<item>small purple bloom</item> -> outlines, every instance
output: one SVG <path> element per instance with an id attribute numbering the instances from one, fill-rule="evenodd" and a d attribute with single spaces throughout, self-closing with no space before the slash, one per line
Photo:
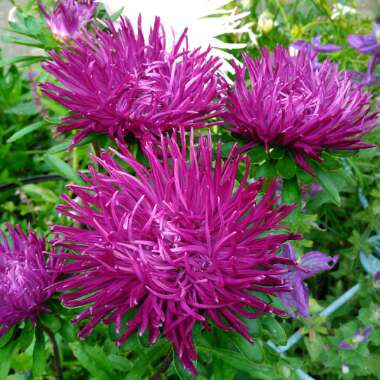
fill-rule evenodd
<path id="1" fill-rule="evenodd" d="M 50 286 L 54 283 L 59 271 L 59 262 L 56 257 L 51 256 L 47 258 L 45 243 L 44 238 L 38 238 L 36 234 L 29 230 L 27 235 L 17 225 L 14 229 L 11 225 L 7 225 L 7 230 L 10 238 L 8 238 L 0 228 L 0 335 L 7 331 L 11 326 L 24 320 L 30 320 L 34 322 L 40 312 L 48 310 L 46 304 L 52 293 Z"/>
<path id="2" fill-rule="evenodd" d="M 67 293 L 62 296 L 63 304 L 69 307 L 86 307 L 74 321 L 89 320 L 80 333 L 81 338 L 88 336 L 99 322 L 114 323 L 118 333 L 126 322 L 123 317 L 128 316 L 127 328 L 117 341 L 122 345 L 134 331 L 143 334 L 147 331 L 153 344 L 161 334 L 165 336 L 173 345 L 184 366 L 196 374 L 193 362 L 197 357 L 192 336 L 194 325 L 200 323 L 206 330 L 211 328 L 210 321 L 221 329 L 237 331 L 247 339 L 252 340 L 241 317 L 254 318 L 264 312 L 286 315 L 287 313 L 274 307 L 255 296 L 255 292 L 273 295 L 289 291 L 288 281 L 280 276 L 294 266 L 293 260 L 276 254 L 281 244 L 290 239 L 299 239 L 299 235 L 276 232 L 281 222 L 292 210 L 292 206 L 276 205 L 275 183 L 263 194 L 263 180 L 253 182 L 249 180 L 249 157 L 237 154 L 239 148 L 234 145 L 227 159 L 223 160 L 221 143 L 214 148 L 211 136 L 200 135 L 196 142 L 192 132 L 188 143 L 182 130 L 179 143 L 174 133 L 172 138 L 161 136 L 161 145 L 148 144 L 145 151 L 150 168 L 146 168 L 121 146 L 122 152 L 108 151 L 93 159 L 102 169 L 90 168 L 90 177 L 83 175 L 87 186 L 69 186 L 79 202 L 64 194 L 64 204 L 58 207 L 58 211 L 78 223 L 75 227 L 57 225 L 52 228 L 56 235 L 55 244 L 67 249 L 63 272 L 69 276 L 58 285 L 58 289 Z M 237 186 L 238 173 L 245 166 L 244 175 Z M 262 195 L 258 201 L 259 191 Z"/>
<path id="3" fill-rule="evenodd" d="M 358 51 L 363 54 L 368 54 L 372 56 L 368 63 L 368 68 L 366 73 L 355 73 L 359 80 L 362 85 L 370 86 L 379 83 L 380 79 L 375 72 L 376 67 L 380 62 L 380 25 L 374 22 L 373 27 L 373 33 L 368 34 L 364 35 L 348 35 L 348 41 L 352 47 Z"/>
<path id="4" fill-rule="evenodd" d="M 308 42 L 304 40 L 298 40 L 294 42 L 289 46 L 294 49 L 299 51 L 303 51 L 311 57 L 313 64 L 314 69 L 318 69 L 323 65 L 318 60 L 318 53 L 331 53 L 340 51 L 343 47 L 336 45 L 332 44 L 328 44 L 322 45 L 321 42 L 321 37 L 322 36 L 318 35 L 313 38 L 311 42 Z"/>
<path id="5" fill-rule="evenodd" d="M 314 70 L 311 58 L 308 54 L 302 51 L 296 56 L 290 56 L 287 50 L 282 47 L 277 47 L 272 56 L 266 48 L 261 51 L 261 58 L 255 59 L 245 56 L 243 66 L 235 64 L 236 80 L 227 97 L 227 112 L 223 115 L 226 122 L 225 127 L 245 140 L 248 146 L 263 144 L 266 150 L 278 145 L 292 152 L 299 166 L 313 175 L 312 169 L 306 158 L 322 162 L 321 153 L 329 149 L 340 150 L 355 150 L 373 147 L 360 139 L 377 125 L 377 112 L 371 110 L 371 95 L 360 86 L 352 82 L 349 73 L 339 72 L 337 65 L 325 60 L 319 70 Z"/>
<path id="6" fill-rule="evenodd" d="M 94 34 L 87 33 L 83 39 L 77 40 L 69 47 L 62 49 L 60 53 L 51 53 L 52 61 L 45 64 L 44 68 L 61 82 L 63 87 L 48 83 L 41 85 L 43 93 L 74 112 L 62 124 L 58 131 L 79 131 L 72 141 L 74 145 L 90 133 L 107 133 L 111 136 L 132 134 L 138 140 L 146 140 L 177 127 L 190 128 L 219 124 L 213 119 L 222 112 L 222 100 L 219 95 L 225 91 L 225 81 L 216 73 L 221 63 L 219 58 L 209 56 L 209 50 L 202 52 L 198 49 L 191 51 L 184 49 L 186 38 L 186 32 L 179 38 L 170 51 L 166 50 L 165 32 L 158 17 L 152 27 L 148 42 L 144 39 L 140 17 L 138 29 L 135 33 L 129 20 L 121 19 L 117 27 L 108 21 L 108 30 L 95 29 Z"/>
<path id="7" fill-rule="evenodd" d="M 367 327 L 360 329 L 357 330 L 352 338 L 347 341 L 343 341 L 339 344 L 339 348 L 345 350 L 352 350 L 356 348 L 359 344 L 363 343 L 367 343 L 370 335 L 372 332 L 372 326 L 367 326 Z"/>
<path id="8" fill-rule="evenodd" d="M 50 16 L 43 5 L 39 1 L 39 6 L 52 33 L 57 39 L 64 40 L 68 38 L 72 39 L 76 38 L 81 34 L 82 30 L 93 17 L 97 4 L 92 0 L 59 0 Z"/>
<path id="9" fill-rule="evenodd" d="M 292 316 L 300 315 L 305 318 L 308 316 L 308 309 L 309 299 L 307 286 L 304 284 L 304 280 L 315 275 L 321 271 L 330 270 L 333 268 L 338 260 L 338 256 L 331 257 L 317 251 L 312 251 L 302 256 L 299 263 L 299 266 L 294 268 L 288 273 L 281 275 L 292 285 L 293 291 L 281 293 L 278 296 L 282 302 L 287 308 Z M 296 253 L 290 242 L 283 245 L 281 256 L 293 261 L 297 261 Z"/>
<path id="10" fill-rule="evenodd" d="M 380 272 L 376 272 L 374 276 L 374 284 L 375 290 L 376 288 L 379 292 L 380 290 Z"/>

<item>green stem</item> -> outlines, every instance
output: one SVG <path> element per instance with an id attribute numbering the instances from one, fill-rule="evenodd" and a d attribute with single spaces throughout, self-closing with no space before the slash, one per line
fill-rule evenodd
<path id="1" fill-rule="evenodd" d="M 42 328 L 44 331 L 48 336 L 52 344 L 53 348 L 53 357 L 57 380 L 64 380 L 62 368 L 61 363 L 59 348 L 53 332 L 47 327 L 41 324 Z"/>

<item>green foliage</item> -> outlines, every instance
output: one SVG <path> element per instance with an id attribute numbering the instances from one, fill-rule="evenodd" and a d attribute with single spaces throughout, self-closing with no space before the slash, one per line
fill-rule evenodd
<path id="1" fill-rule="evenodd" d="M 254 342 L 249 342 L 237 334 L 214 329 L 211 333 L 199 328 L 193 333 L 199 356 L 196 364 L 199 372 L 198 380 L 298 379 L 296 372 L 299 367 L 311 376 L 324 380 L 347 379 L 380 379 L 380 293 L 369 273 L 377 272 L 380 255 L 380 153 L 377 147 L 359 152 L 324 152 L 322 163 L 312 164 L 315 177 L 299 169 L 291 153 L 281 148 L 272 148 L 267 151 L 261 146 L 255 146 L 247 152 L 252 164 L 254 178 L 266 177 L 266 185 L 277 176 L 282 180 L 282 200 L 297 207 L 296 211 L 286 220 L 292 231 L 304 234 L 304 240 L 294 243 L 299 253 L 313 249 L 341 257 L 335 270 L 308 280 L 310 295 L 310 318 L 281 320 L 271 315 L 247 322 Z M 48 58 L 47 50 L 59 50 L 60 43 L 55 40 L 39 12 L 35 1 L 30 1 L 16 13 L 16 22 L 9 22 L 9 34 L 2 36 L 2 41 L 43 49 L 40 54 L 0 59 L 0 226 L 9 221 L 26 227 L 29 223 L 41 233 L 48 231 L 48 226 L 60 220 L 55 210 L 66 183 L 81 183 L 77 170 L 86 171 L 95 148 L 111 145 L 105 136 L 90 136 L 69 151 L 71 135 L 56 134 L 55 124 L 67 114 L 67 109 L 41 95 L 36 83 L 48 80 L 38 63 Z M 188 380 L 192 378 L 172 352 L 168 342 L 162 338 L 153 346 L 147 345 L 147 338 L 134 335 L 118 349 L 115 344 L 116 336 L 111 327 L 99 326 L 85 342 L 79 342 L 76 336 L 78 327 L 70 322 L 75 313 L 66 309 L 55 300 L 51 304 L 51 311 L 41 315 L 35 328 L 30 322 L 15 326 L 0 338 L 0 379 L 52 379 L 55 375 L 52 343 L 43 327 L 53 333 L 59 348 L 65 380 L 87 379 L 144 380 L 152 376 L 167 358 L 172 359 L 162 380 Z M 232 4 L 249 12 L 246 22 L 251 24 L 251 31 L 257 41 L 252 41 L 247 33 L 240 40 L 247 43 L 247 53 L 256 57 L 261 47 L 273 48 L 279 44 L 287 46 L 296 39 L 310 39 L 320 33 L 323 42 L 341 45 L 343 50 L 328 56 L 344 70 L 365 71 L 368 57 L 359 54 L 348 46 L 347 36 L 352 33 L 368 33 L 371 29 L 371 20 L 358 14 L 334 16 L 333 9 L 338 3 L 325 0 L 290 1 L 274 0 L 251 0 Z M 322 309 L 359 281 L 362 287 L 358 295 L 328 318 L 317 316 Z M 266 344 L 269 339 L 277 345 L 284 345 L 290 335 L 299 329 L 304 337 L 283 356 Z M 217 127 L 214 132 L 223 140 L 222 154 L 226 158 L 233 145 L 230 134 Z M 355 331 L 372 325 L 373 331 L 367 342 L 354 343 Z M 367 139 L 379 147 L 380 130 L 375 130 Z M 322 187 L 322 191 L 311 197 L 309 189 L 317 181 Z M 338 345 L 344 340 L 353 343 L 353 350 L 342 350 Z M 224 40 L 237 42 L 238 36 L 224 36 Z M 136 145 L 131 144 L 132 154 L 141 155 Z M 258 20 L 266 16 L 265 28 Z M 371 88 L 373 94 L 378 95 L 378 88 Z M 98 17 L 105 16 L 102 9 Z"/>

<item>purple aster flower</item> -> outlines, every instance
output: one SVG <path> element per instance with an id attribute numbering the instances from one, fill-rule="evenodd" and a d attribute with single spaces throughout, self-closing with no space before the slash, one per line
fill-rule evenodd
<path id="1" fill-rule="evenodd" d="M 321 37 L 322 36 L 318 35 L 313 38 L 311 42 L 303 40 L 298 40 L 292 43 L 290 47 L 298 51 L 303 51 L 311 57 L 313 64 L 314 69 L 318 69 L 323 65 L 318 60 L 318 53 L 331 53 L 340 51 L 343 47 L 336 45 L 332 44 L 328 44 L 322 45 L 321 42 Z"/>
<path id="2" fill-rule="evenodd" d="M 51 256 L 47 258 L 45 243 L 44 238 L 38 238 L 36 234 L 29 230 L 27 235 L 17 225 L 14 229 L 11 225 L 7 225 L 9 239 L 0 228 L 0 335 L 7 331 L 12 325 L 24 320 L 30 320 L 34 323 L 40 311 L 48 311 L 46 304 L 53 291 L 49 288 L 54 282 L 59 272 L 59 262 L 56 257 Z"/>
<path id="3" fill-rule="evenodd" d="M 272 56 L 265 48 L 261 52 L 261 58 L 255 60 L 245 55 L 243 66 L 235 65 L 236 78 L 234 87 L 230 90 L 227 100 L 227 111 L 223 116 L 228 123 L 226 127 L 234 133 L 243 137 L 250 147 L 262 143 L 267 150 L 273 146 L 279 146 L 290 150 L 301 168 L 312 173 L 312 169 L 305 158 L 322 161 L 321 154 L 326 149 L 345 150 L 354 150 L 372 147 L 372 145 L 361 141 L 361 137 L 371 131 L 377 125 L 377 112 L 371 112 L 371 95 L 352 82 L 349 74 L 339 72 L 337 66 L 325 60 L 319 70 L 314 70 L 312 61 L 309 55 L 302 51 L 296 56 L 292 56 L 282 47 L 277 47 Z M 248 73 L 249 81 L 245 82 Z"/>
<path id="4" fill-rule="evenodd" d="M 127 19 L 122 19 L 117 30 L 113 24 L 108 23 L 109 31 L 96 29 L 95 35 L 88 34 L 69 48 L 64 49 L 59 53 L 51 53 L 53 61 L 45 64 L 44 68 L 58 79 L 64 86 L 59 87 L 50 83 L 42 84 L 42 92 L 74 112 L 66 119 L 59 131 L 80 130 L 73 140 L 74 144 L 92 132 L 108 133 L 112 136 L 131 133 L 138 139 L 145 139 L 176 127 L 188 128 L 205 126 L 218 123 L 206 121 L 221 113 L 222 101 L 218 95 L 225 87 L 225 82 L 216 74 L 220 64 L 219 58 L 209 56 L 209 50 L 202 52 L 198 49 L 193 51 L 184 50 L 182 45 L 186 39 L 186 31 L 179 39 L 170 51 L 166 51 L 164 30 L 157 17 L 148 41 L 144 40 L 140 20 L 137 34 Z"/>
<path id="5" fill-rule="evenodd" d="M 123 326 L 123 316 L 128 316 L 128 322 L 118 341 L 120 345 L 135 331 L 143 335 L 147 330 L 152 344 L 161 334 L 171 341 L 184 366 L 195 374 L 193 363 L 197 356 L 192 337 L 192 330 L 198 321 L 206 330 L 211 328 L 210 321 L 223 330 L 235 330 L 251 341 L 242 317 L 253 318 L 264 312 L 282 315 L 287 314 L 255 296 L 255 292 L 273 295 L 290 290 L 287 281 L 279 276 L 289 270 L 278 265 L 293 266 L 293 260 L 276 255 L 279 246 L 289 239 L 299 239 L 298 235 L 281 232 L 279 223 L 291 212 L 293 206 L 276 206 L 275 183 L 271 186 L 259 201 L 258 195 L 264 185 L 262 180 L 251 183 L 249 179 L 249 158 L 245 155 L 238 155 L 236 145 L 226 160 L 222 159 L 221 144 L 217 146 L 214 156 L 211 136 L 200 136 L 196 143 L 192 132 L 188 146 L 183 130 L 178 144 L 175 133 L 171 138 L 161 136 L 160 149 L 154 148 L 154 144 L 147 144 L 146 154 L 149 165 L 148 170 L 121 146 L 123 154 L 114 151 L 102 153 L 101 158 L 95 157 L 94 161 L 103 168 L 100 172 L 90 167 L 90 176 L 82 176 L 87 183 L 85 187 L 73 185 L 68 188 L 82 201 L 77 202 L 64 194 L 65 204 L 58 207 L 58 211 L 82 225 L 73 227 L 56 225 L 52 228 L 56 235 L 55 244 L 67 249 L 63 273 L 70 275 L 57 286 L 59 290 L 68 292 L 61 297 L 67 307 L 88 306 L 74 321 L 78 322 L 88 318 L 88 323 L 79 333 L 82 338 L 89 335 L 98 322 L 115 323 L 116 331 L 120 332 Z M 238 171 L 244 164 L 245 171 L 237 186 Z"/>
<path id="6" fill-rule="evenodd" d="M 372 326 L 368 325 L 367 327 L 360 329 L 357 330 L 352 338 L 348 340 L 343 341 L 339 344 L 339 348 L 345 350 L 352 350 L 356 348 L 359 344 L 363 343 L 367 343 L 370 335 L 372 332 Z"/>
<path id="7" fill-rule="evenodd" d="M 368 34 L 364 35 L 348 35 L 348 41 L 352 47 L 358 51 L 363 54 L 368 54 L 372 56 L 368 63 L 368 68 L 366 73 L 355 73 L 357 77 L 361 84 L 370 86 L 379 83 L 380 79 L 375 72 L 376 67 L 380 62 L 380 25 L 376 23 L 373 23 L 373 33 Z"/>
<path id="8" fill-rule="evenodd" d="M 307 287 L 304 283 L 304 281 L 322 271 L 331 270 L 335 265 L 338 260 L 338 256 L 331 257 L 321 252 L 316 251 L 312 251 L 300 257 L 299 266 L 298 266 L 288 273 L 282 275 L 281 277 L 286 279 L 289 282 L 293 289 L 289 292 L 284 292 L 277 294 L 282 302 L 287 308 L 292 316 L 300 315 L 305 318 L 308 316 L 309 297 Z M 282 249 L 281 256 L 295 262 L 297 259 L 295 251 L 290 243 L 285 243 Z"/>
<path id="9" fill-rule="evenodd" d="M 96 9 L 97 5 L 93 0 L 58 0 L 53 12 L 49 15 L 43 5 L 39 1 L 39 6 L 41 11 L 45 17 L 46 22 L 55 38 L 62 40 L 69 38 L 71 39 L 79 37 L 83 29 L 92 18 Z"/>

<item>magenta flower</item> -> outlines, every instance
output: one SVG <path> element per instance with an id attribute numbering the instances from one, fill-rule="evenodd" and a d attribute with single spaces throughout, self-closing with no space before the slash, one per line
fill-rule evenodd
<path id="1" fill-rule="evenodd" d="M 372 145 L 361 141 L 361 138 L 375 127 L 377 122 L 377 112 L 371 112 L 370 99 L 371 95 L 352 82 L 349 74 L 339 72 L 336 66 L 326 60 L 318 70 L 313 70 L 313 63 L 309 55 L 302 51 L 295 57 L 290 56 L 286 49 L 279 47 L 274 50 L 273 57 L 265 48 L 261 52 L 261 58 L 255 60 L 245 55 L 243 67 L 235 65 L 236 81 L 228 96 L 227 103 L 228 110 L 223 118 L 229 123 L 226 127 L 234 133 L 243 137 L 251 146 L 261 143 L 267 150 L 271 147 L 280 146 L 291 151 L 300 167 L 312 174 L 312 170 L 306 158 L 321 161 L 321 153 L 326 149 L 345 150 L 354 150 L 372 147 Z M 246 84 L 246 74 L 249 74 L 249 84 Z"/>
<path id="2" fill-rule="evenodd" d="M 117 332 L 123 331 L 123 316 L 128 315 L 128 322 L 118 341 L 121 345 L 134 331 L 143 334 L 148 331 L 152 344 L 161 334 L 171 341 L 184 366 L 196 374 L 193 362 L 197 357 L 192 336 L 194 325 L 199 322 L 206 330 L 211 328 L 210 321 L 223 330 L 235 330 L 251 341 L 242 317 L 253 318 L 264 312 L 282 315 L 287 314 L 255 296 L 254 292 L 273 295 L 290 290 L 287 281 L 278 276 L 289 271 L 277 265 L 293 266 L 293 261 L 276 255 L 279 246 L 289 239 L 299 239 L 298 235 L 281 232 L 280 222 L 294 207 L 283 205 L 276 207 L 275 183 L 257 200 L 264 181 L 249 182 L 249 158 L 238 154 L 236 145 L 224 162 L 219 144 L 214 155 L 211 137 L 200 136 L 196 143 L 191 135 L 188 150 L 185 135 L 181 132 L 181 143 L 177 142 L 175 135 L 170 139 L 162 136 L 159 151 L 152 143 L 146 147 L 148 170 L 123 148 L 123 154 L 112 151 L 117 160 L 108 152 L 103 152 L 101 158 L 93 158 L 102 168 L 101 173 L 90 167 L 90 177 L 83 176 L 88 186 L 69 186 L 77 200 L 64 196 L 65 203 L 57 210 L 82 226 L 70 227 L 57 225 L 53 227 L 56 237 L 55 244 L 68 249 L 63 272 L 70 276 L 58 285 L 59 290 L 68 292 L 61 297 L 67 307 L 87 306 L 87 310 L 80 313 L 75 322 L 88 319 L 88 324 L 79 332 L 82 338 L 90 334 L 98 322 L 115 323 Z M 237 186 L 238 168 L 245 164 L 244 175 Z"/>
<path id="3" fill-rule="evenodd" d="M 92 18 L 96 9 L 97 5 L 93 0 L 58 0 L 53 12 L 49 15 L 43 5 L 39 1 L 39 6 L 41 11 L 45 17 L 46 22 L 54 36 L 60 40 L 64 40 L 68 38 L 73 39 L 79 37 L 83 29 Z"/>
<path id="4" fill-rule="evenodd" d="M 328 256 L 321 252 L 315 251 L 311 251 L 301 257 L 298 268 L 296 267 L 288 273 L 281 275 L 281 277 L 287 280 L 292 287 L 292 291 L 279 293 L 278 296 L 291 315 L 294 317 L 300 315 L 305 318 L 308 316 L 309 302 L 308 288 L 304 283 L 304 281 L 322 271 L 330 270 L 334 267 L 338 260 L 338 256 Z M 283 246 L 281 256 L 295 262 L 297 259 L 295 251 L 290 243 L 287 243 Z"/>
<path id="5" fill-rule="evenodd" d="M 36 234 L 29 230 L 27 236 L 18 225 L 15 229 L 11 225 L 7 225 L 7 230 L 10 237 L 9 240 L 0 228 L 0 336 L 8 330 L 13 325 L 24 320 L 30 320 L 34 323 L 40 311 L 47 311 L 46 303 L 51 296 L 52 291 L 49 287 L 53 284 L 59 272 L 59 262 L 56 257 L 47 257 L 44 238 L 38 238 Z"/>
<path id="6" fill-rule="evenodd" d="M 314 69 L 318 69 L 323 65 L 318 60 L 318 53 L 331 53 L 340 51 L 343 47 L 333 44 L 327 44 L 321 45 L 321 37 L 322 36 L 318 35 L 313 38 L 311 42 L 303 40 L 298 40 L 293 42 L 290 46 L 294 49 L 298 51 L 303 51 L 311 57 L 313 64 Z"/>
<path id="7" fill-rule="evenodd" d="M 73 141 L 74 145 L 91 132 L 108 133 L 112 136 L 131 133 L 138 139 L 145 139 L 180 126 L 185 128 L 205 126 L 218 123 L 207 121 L 221 113 L 222 100 L 218 96 L 225 87 L 224 82 L 217 74 L 220 63 L 218 58 L 208 56 L 209 51 L 202 52 L 198 49 L 194 51 L 184 50 L 183 44 L 186 37 L 184 33 L 170 51 L 166 51 L 164 30 L 157 17 L 148 41 L 144 40 L 140 20 L 137 34 L 127 19 L 121 20 L 117 31 L 114 25 L 108 23 L 109 31 L 97 29 L 95 35 L 87 34 L 84 39 L 76 41 L 75 45 L 62 50 L 60 54 L 51 53 L 52 61 L 45 64 L 44 68 L 61 82 L 63 87 L 48 83 L 42 85 L 42 92 L 74 112 L 67 118 L 59 129 L 60 131 L 79 130 Z"/>

